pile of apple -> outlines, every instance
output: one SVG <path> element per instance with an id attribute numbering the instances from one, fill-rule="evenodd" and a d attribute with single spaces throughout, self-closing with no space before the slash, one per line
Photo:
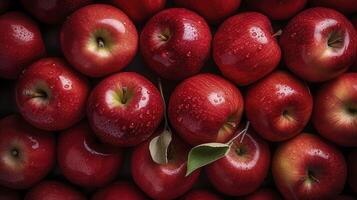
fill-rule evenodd
<path id="1" fill-rule="evenodd" d="M 357 198 L 357 0 L 100 0 L 0 0 L 0 200 L 24 199 L 29 200 L 130 200 L 153 199 L 208 200 L 230 199 L 261 200 L 352 200 Z"/>

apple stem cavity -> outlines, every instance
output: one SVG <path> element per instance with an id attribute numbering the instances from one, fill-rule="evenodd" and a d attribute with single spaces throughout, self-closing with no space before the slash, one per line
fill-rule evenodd
<path id="1" fill-rule="evenodd" d="M 283 31 L 281 29 L 277 31 L 277 32 L 272 35 L 272 37 L 276 37 L 282 35 Z"/>
<path id="2" fill-rule="evenodd" d="M 341 48 L 343 45 L 343 39 L 339 33 L 335 32 L 331 33 L 328 39 L 328 46 L 332 48 Z"/>
<path id="3" fill-rule="evenodd" d="M 101 37 L 97 37 L 96 42 L 97 40 L 97 44 L 99 48 L 104 48 L 105 46 L 104 39 Z"/>

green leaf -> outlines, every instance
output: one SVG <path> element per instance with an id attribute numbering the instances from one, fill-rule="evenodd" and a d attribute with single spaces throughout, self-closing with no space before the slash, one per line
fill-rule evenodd
<path id="1" fill-rule="evenodd" d="M 172 139 L 172 135 L 170 131 L 166 130 L 164 130 L 161 134 L 153 138 L 150 142 L 149 146 L 150 154 L 154 162 L 158 164 L 167 164 L 168 162 L 168 149 Z"/>
<path id="2" fill-rule="evenodd" d="M 199 168 L 209 164 L 225 156 L 229 149 L 229 145 L 228 144 L 218 143 L 205 143 L 207 144 L 202 144 L 195 147 L 191 149 L 188 156 L 186 177 L 192 173 L 192 172 Z"/>

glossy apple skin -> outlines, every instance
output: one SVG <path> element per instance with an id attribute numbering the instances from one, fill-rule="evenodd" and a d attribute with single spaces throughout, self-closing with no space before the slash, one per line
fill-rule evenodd
<path id="1" fill-rule="evenodd" d="M 214 37 L 213 44 L 213 57 L 215 62 L 224 76 L 231 80 L 238 85 L 247 85 L 252 83 L 265 76 L 276 68 L 280 61 L 281 57 L 281 53 L 280 48 L 276 40 L 273 36 L 273 30 L 270 21 L 266 16 L 256 12 L 245 12 L 229 18 L 220 25 Z"/>
<path id="2" fill-rule="evenodd" d="M 57 24 L 63 22 L 67 16 L 76 10 L 91 3 L 93 1 L 91 0 L 35 0 L 31 1 L 25 0 L 21 0 L 21 3 L 25 9 L 27 11 L 37 19 L 42 22 L 46 23 L 47 24 Z"/>
<path id="3" fill-rule="evenodd" d="M 235 139 L 227 154 L 222 158 L 207 166 L 206 173 L 210 181 L 217 190 L 225 194 L 233 196 L 239 196 L 248 194 L 255 191 L 262 183 L 267 175 L 270 165 L 270 152 L 268 144 L 251 129 L 249 129 L 243 139 L 239 137 Z M 245 152 L 241 155 L 237 153 L 239 150 Z"/>
<path id="4" fill-rule="evenodd" d="M 200 169 L 193 172 L 193 173 L 186 177 L 186 165 L 187 157 L 190 147 L 178 138 L 174 136 L 170 145 L 172 155 L 169 155 L 171 158 L 167 164 L 157 164 L 152 160 L 149 149 L 149 140 L 141 144 L 134 149 L 131 159 L 131 169 L 132 177 L 137 185 L 149 196 L 154 199 L 168 200 L 176 198 L 182 195 L 192 188 L 193 184 L 197 181 L 200 173 Z"/>
<path id="5" fill-rule="evenodd" d="M 55 160 L 55 140 L 52 134 L 35 128 L 26 123 L 19 115 L 10 115 L 0 120 L 0 158 L 1 156 L 0 165 L 0 185 L 14 189 L 23 189 L 28 188 L 39 181 L 46 176 L 46 175 L 53 167 Z M 12 150 L 16 150 L 19 154 L 19 156 L 15 157 L 11 154 Z"/>
<path id="6" fill-rule="evenodd" d="M 345 14 L 349 14 L 356 13 L 357 11 L 357 0 L 309 0 L 309 3 L 313 6 L 318 6 L 331 8 L 339 11 Z"/>
<path id="7" fill-rule="evenodd" d="M 250 194 L 243 198 L 243 200 L 282 200 L 279 194 L 276 192 L 270 189 L 264 188 L 262 188 Z"/>
<path id="8" fill-rule="evenodd" d="M 250 0 L 246 1 L 250 9 L 256 10 L 263 13 L 268 16 L 271 20 L 285 20 L 290 18 L 297 14 L 300 11 L 305 7 L 307 0 L 292 0 L 294 1 L 288 0 Z"/>
<path id="9" fill-rule="evenodd" d="M 241 3 L 241 0 L 227 0 L 223 1 L 219 0 L 174 0 L 174 1 L 177 6 L 186 8 L 192 10 L 196 12 L 205 18 L 209 23 L 213 24 L 217 24 L 221 22 L 228 17 L 232 15 L 236 12 L 239 7 Z"/>
<path id="10" fill-rule="evenodd" d="M 148 200 L 148 198 L 135 185 L 128 182 L 117 182 L 104 188 L 95 193 L 91 200 L 116 200 L 120 197 L 120 200 Z"/>
<path id="11" fill-rule="evenodd" d="M 134 146 L 146 140 L 155 132 L 163 117 L 163 101 L 157 88 L 148 80 L 144 77 L 134 72 L 123 72 L 111 76 L 105 79 L 96 86 L 93 90 L 88 101 L 87 114 L 92 129 L 102 142 L 119 146 Z M 133 94 L 130 100 L 125 104 L 118 104 L 114 98 L 111 98 L 111 95 L 118 91 L 122 90 L 127 87 L 128 92 Z"/>
<path id="12" fill-rule="evenodd" d="M 170 98 L 168 110 L 169 119 L 172 125 L 181 137 L 188 143 L 194 146 L 199 144 L 211 142 L 226 142 L 231 138 L 240 122 L 243 110 L 243 99 L 239 90 L 233 84 L 218 76 L 211 74 L 199 74 L 183 81 L 176 87 Z M 228 126 L 228 122 L 234 126 L 229 126 L 229 130 L 225 130 L 225 126 Z"/>
<path id="13" fill-rule="evenodd" d="M 280 145 L 276 151 L 273 159 L 272 170 L 276 185 L 283 197 L 288 200 L 297 199 L 334 199 L 343 189 L 346 180 L 347 172 L 346 163 L 343 156 L 340 151 L 330 144 L 326 142 L 319 137 L 314 135 L 302 133 L 294 138 Z M 317 180 L 308 177 L 308 171 L 310 171 Z"/>
<path id="14" fill-rule="evenodd" d="M 19 192 L 15 190 L 7 189 L 9 188 L 0 187 L 0 200 L 21 200 L 21 198 Z"/>
<path id="15" fill-rule="evenodd" d="M 44 56 L 46 53 L 40 30 L 35 22 L 27 16 L 21 13 L 17 12 L 9 12 L 0 16 L 0 28 L 1 26 L 0 35 L 1 33 L 0 42 L 0 61 L 1 59 L 0 68 L 0 78 L 11 79 L 16 79 L 25 67 L 26 67 L 34 61 Z"/>
<path id="16" fill-rule="evenodd" d="M 321 89 L 317 93 L 314 98 L 313 124 L 319 134 L 331 141 L 339 145 L 357 147 L 357 73 L 346 73 L 330 81 L 323 85 Z M 349 111 L 351 108 L 355 113 L 353 111 Z"/>
<path id="17" fill-rule="evenodd" d="M 63 175 L 71 182 L 83 187 L 92 188 L 105 186 L 116 178 L 119 172 L 123 159 L 121 150 L 112 148 L 107 145 L 99 144 L 96 140 L 94 134 L 86 122 L 83 122 L 61 133 L 58 140 L 57 150 L 58 164 Z"/>
<path id="18" fill-rule="evenodd" d="M 4 12 L 8 9 L 10 4 L 10 0 L 3 0 L 1 1 L 0 2 L 0 14 Z"/>
<path id="19" fill-rule="evenodd" d="M 356 195 L 357 193 L 357 149 L 355 148 L 348 156 L 348 183 L 351 188 L 354 192 Z"/>
<path id="20" fill-rule="evenodd" d="M 276 71 L 249 87 L 245 95 L 246 111 L 246 115 L 255 130 L 264 138 L 270 141 L 282 141 L 291 138 L 301 132 L 308 122 L 312 113 L 313 103 L 313 99 L 311 94 L 307 85 L 288 72 L 282 71 Z"/>
<path id="21" fill-rule="evenodd" d="M 207 190 L 203 190 L 201 189 L 199 190 L 193 190 L 187 193 L 187 194 L 180 198 L 180 200 L 223 200 L 222 198 L 215 194 Z"/>
<path id="22" fill-rule="evenodd" d="M 85 200 L 86 198 L 80 193 L 73 188 L 64 184 L 60 182 L 54 181 L 43 181 L 34 187 L 26 194 L 25 199 L 26 200 L 79 200 Z"/>
<path id="23" fill-rule="evenodd" d="M 16 87 L 16 98 L 17 106 L 22 116 L 32 125 L 41 129 L 54 131 L 66 129 L 78 122 L 84 117 L 87 98 L 89 95 L 89 86 L 87 80 L 69 67 L 66 62 L 59 58 L 44 58 L 37 61 L 27 68 L 20 77 Z M 46 97 L 37 97 L 34 93 L 38 91 L 46 93 Z"/>
<path id="24" fill-rule="evenodd" d="M 160 12 L 150 19 L 146 24 L 140 36 L 140 49 L 144 59 L 148 66 L 160 76 L 166 79 L 173 80 L 180 80 L 198 73 L 210 56 L 211 34 L 210 29 L 204 19 L 197 14 L 189 10 L 182 8 L 171 8 Z M 166 37 L 166 39 L 159 38 L 161 37 Z"/>
<path id="25" fill-rule="evenodd" d="M 138 35 L 135 26 L 127 16 L 121 11 L 113 6 L 102 4 L 92 4 L 79 9 L 69 16 L 63 25 L 60 38 L 61 38 L 61 45 L 63 53 L 70 64 L 79 71 L 87 76 L 96 77 L 100 77 L 114 73 L 119 71 L 128 65 L 136 54 L 138 43 Z M 104 47 L 99 49 L 96 39 L 104 39 Z"/>
<path id="26" fill-rule="evenodd" d="M 138 23 L 140 23 L 144 22 L 156 13 L 165 8 L 166 0 L 133 0 L 129 1 L 125 0 L 112 0 L 111 2 L 116 6 L 122 10 L 124 12 L 134 21 Z"/>
<path id="27" fill-rule="evenodd" d="M 280 42 L 286 66 L 293 72 L 303 79 L 312 82 L 322 82 L 336 77 L 346 71 L 354 61 L 356 56 L 357 41 L 355 36 L 356 32 L 352 24 L 341 14 L 331 9 L 319 7 L 307 9 L 295 16 L 285 27 L 281 36 Z M 334 47 L 328 46 L 328 41 L 331 34 L 333 33 L 340 34 L 342 42 L 339 47 Z"/>

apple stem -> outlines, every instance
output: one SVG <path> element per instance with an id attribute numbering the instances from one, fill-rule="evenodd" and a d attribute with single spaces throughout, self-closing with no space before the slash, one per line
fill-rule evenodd
<path id="1" fill-rule="evenodd" d="M 280 36 L 281 35 L 283 31 L 281 29 L 279 30 L 271 36 L 275 37 Z"/>
<path id="2" fill-rule="evenodd" d="M 241 131 L 235 136 L 230 140 L 226 143 L 229 145 L 232 145 L 234 140 L 240 137 L 241 136 L 243 137 L 240 139 L 240 143 L 242 143 L 245 136 L 249 128 L 250 124 L 250 123 L 251 122 L 247 121 L 245 128 Z"/>
<path id="3" fill-rule="evenodd" d="M 160 78 L 158 78 L 158 83 L 159 89 L 163 102 L 164 110 L 163 108 L 164 112 L 164 130 L 168 130 L 171 133 L 172 132 L 169 125 L 168 121 L 167 110 L 166 101 L 164 95 L 162 86 L 162 82 Z"/>

